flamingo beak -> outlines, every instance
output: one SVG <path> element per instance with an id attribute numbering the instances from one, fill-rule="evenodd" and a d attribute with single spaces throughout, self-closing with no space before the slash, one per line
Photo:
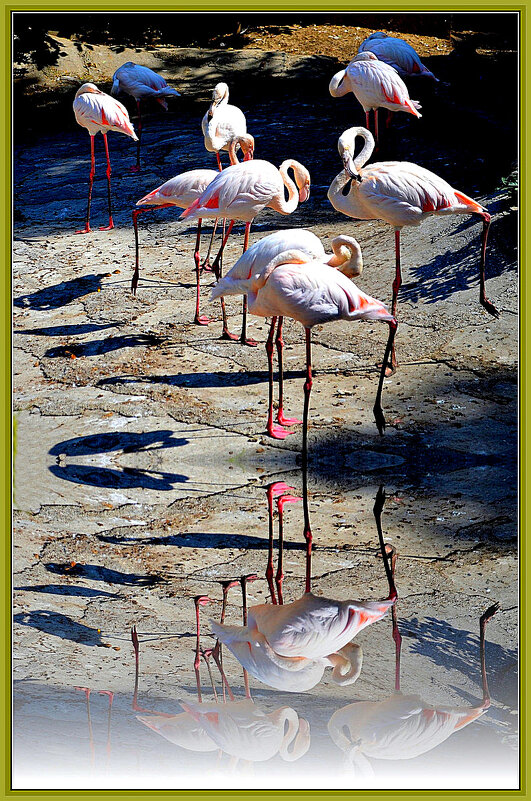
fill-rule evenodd
<path id="1" fill-rule="evenodd" d="M 304 202 L 309 199 L 310 193 L 310 186 L 308 185 L 304 185 L 299 191 L 299 200 L 301 203 Z"/>

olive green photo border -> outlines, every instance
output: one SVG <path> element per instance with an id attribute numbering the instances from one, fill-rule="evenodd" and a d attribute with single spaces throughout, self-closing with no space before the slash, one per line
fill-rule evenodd
<path id="1" fill-rule="evenodd" d="M 11 753 L 11 495 L 12 455 L 16 431 L 12 429 L 11 398 L 11 201 L 12 195 L 11 150 L 11 17 L 15 12 L 82 12 L 185 11 L 196 12 L 320 12 L 324 15 L 351 12 L 518 12 L 520 16 L 520 264 L 527 249 L 528 198 L 531 192 L 527 182 L 528 102 L 530 72 L 528 68 L 527 49 L 530 45 L 528 3 L 466 2 L 429 3 L 422 1 L 353 2 L 345 0 L 339 6 L 318 0 L 256 0 L 252 3 L 241 0 L 204 0 L 200 3 L 174 0 L 155 0 L 151 4 L 141 0 L 74 2 L 70 0 L 19 0 L 19 2 L 2 2 L 0 41 L 4 43 L 4 55 L 1 61 L 1 82 L 4 102 L 0 104 L 4 142 L 0 150 L 0 171 L 4 187 L 4 210 L 0 217 L 3 264 L 0 273 L 1 296 L 6 313 L 0 345 L 0 363 L 5 391 L 0 393 L 0 437 L 4 459 L 0 462 L 1 478 L 0 487 L 3 525 L 4 585 L 1 595 L 3 631 L 0 664 L 0 735 L 0 799 L 23 801 L 45 797 L 63 799 L 97 799 L 136 798 L 179 799 L 183 801 L 209 801 L 216 798 L 273 798 L 279 801 L 301 799 L 368 801 L 372 799 L 412 798 L 416 801 L 437 798 L 459 801 L 472 798 L 496 798 L 503 801 L 527 797 L 527 767 L 529 744 L 527 733 L 529 712 L 526 685 L 529 650 L 526 576 L 531 575 L 530 552 L 525 542 L 528 503 L 527 492 L 531 490 L 531 481 L 526 469 L 529 461 L 529 438 L 525 412 L 528 406 L 530 372 L 526 365 L 527 346 L 531 345 L 525 311 L 530 294 L 531 280 L 526 278 L 525 271 L 520 272 L 520 376 L 519 386 L 520 416 L 519 464 L 520 499 L 520 654 L 520 707 L 521 711 L 520 790 L 437 791 L 393 790 L 358 791 L 354 789 L 335 790 L 295 791 L 246 789 L 218 790 L 214 787 L 180 791 L 119 790 L 113 791 L 70 790 L 16 791 L 10 789 Z M 503 104 L 503 97 L 492 96 L 492 104 Z"/>

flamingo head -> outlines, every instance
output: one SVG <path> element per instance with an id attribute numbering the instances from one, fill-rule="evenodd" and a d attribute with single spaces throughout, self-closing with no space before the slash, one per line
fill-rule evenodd
<path id="1" fill-rule="evenodd" d="M 224 99 L 228 100 L 229 90 L 228 85 L 223 82 L 219 82 L 214 88 L 212 95 L 212 101 L 210 109 L 211 113 Z"/>
<path id="2" fill-rule="evenodd" d="M 239 137 L 238 141 L 243 152 L 244 156 L 244 161 L 248 161 L 253 159 L 254 155 L 254 149 L 255 141 L 253 136 L 249 134 L 246 134 Z"/>
<path id="3" fill-rule="evenodd" d="M 81 85 L 77 91 L 75 97 L 76 98 L 83 94 L 87 93 L 91 93 L 104 94 L 95 84 L 88 82 Z"/>
<path id="4" fill-rule="evenodd" d="M 365 51 L 358 54 L 351 60 L 354 62 L 374 60 L 378 60 L 377 56 L 373 53 L 369 51 Z"/>

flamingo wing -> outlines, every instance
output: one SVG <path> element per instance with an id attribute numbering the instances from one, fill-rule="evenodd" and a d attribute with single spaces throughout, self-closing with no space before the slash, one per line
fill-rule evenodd
<path id="1" fill-rule="evenodd" d="M 126 108 L 117 100 L 103 93 L 84 93 L 76 98 L 73 105 L 76 118 L 79 124 L 95 132 L 100 131 L 104 133 L 110 130 L 121 132 L 136 140 L 137 138 Z"/>
<path id="2" fill-rule="evenodd" d="M 203 193 L 209 184 L 217 175 L 217 171 L 206 169 L 198 169 L 185 172 L 175 176 L 138 201 L 136 205 L 157 205 L 171 203 L 182 208 L 187 208 Z"/>

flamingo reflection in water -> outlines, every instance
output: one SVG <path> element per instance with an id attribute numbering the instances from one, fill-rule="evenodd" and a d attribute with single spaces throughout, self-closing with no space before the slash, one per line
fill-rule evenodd
<path id="1" fill-rule="evenodd" d="M 211 627 L 219 642 L 224 644 L 250 674 L 263 683 L 284 691 L 301 692 L 312 688 L 320 681 L 327 666 L 333 666 L 332 679 L 340 685 L 355 683 L 360 673 L 362 662 L 362 649 L 351 641 L 355 635 L 367 626 L 383 617 L 394 604 L 397 596 L 391 564 L 388 547 L 384 543 L 380 525 L 378 525 L 379 541 L 389 587 L 389 597 L 382 601 L 339 601 L 314 595 L 310 588 L 311 534 L 307 509 L 307 485 L 304 481 L 305 534 L 308 545 L 307 550 L 306 592 L 302 597 L 290 603 L 262 604 L 249 608 L 246 626 L 229 626 L 211 620 Z M 277 571 L 277 598 L 282 599 L 281 581 L 282 573 Z M 268 561 L 268 574 L 272 577 L 271 557 Z M 271 520 L 272 506 L 270 502 L 269 507 Z M 270 486 L 267 494 L 273 494 Z"/>
<path id="2" fill-rule="evenodd" d="M 247 686 L 245 699 L 236 699 L 228 683 L 221 664 L 219 650 L 214 656 L 230 698 L 225 702 L 219 702 L 209 663 L 212 650 L 200 651 L 199 608 L 210 600 L 205 596 L 197 596 L 195 600 L 196 616 L 196 653 L 194 664 L 197 682 L 197 702 L 179 701 L 184 712 L 177 714 L 157 713 L 141 708 L 137 702 L 138 680 L 138 639 L 135 628 L 132 633 L 136 659 L 135 691 L 132 708 L 145 714 L 136 717 L 139 721 L 169 741 L 188 750 L 200 752 L 217 751 L 219 756 L 226 754 L 231 757 L 230 767 L 234 768 L 240 759 L 249 762 L 266 761 L 278 754 L 286 761 L 293 761 L 300 758 L 308 750 L 310 743 L 309 724 L 290 707 L 282 707 L 269 713 L 264 712 L 252 699 Z M 205 659 L 211 680 L 214 701 L 203 702 L 199 673 L 199 655 Z M 226 593 L 234 582 L 226 582 L 224 598 L 226 604 Z M 242 589 L 248 580 L 252 580 L 255 575 L 242 578 Z"/>
<path id="3" fill-rule="evenodd" d="M 455 732 L 465 727 L 485 714 L 491 703 L 487 680 L 485 657 L 485 631 L 487 623 L 500 607 L 495 603 L 484 612 L 480 619 L 480 635 L 479 646 L 483 696 L 481 702 L 474 706 L 437 706 L 426 703 L 418 694 L 403 694 L 400 690 L 400 657 L 401 641 L 396 616 L 393 621 L 393 635 L 396 647 L 395 693 L 380 701 L 361 701 L 349 704 L 333 714 L 328 724 L 328 730 L 333 741 L 345 754 L 346 764 L 356 770 L 357 778 L 369 780 L 374 778 L 374 771 L 367 757 L 390 760 L 411 759 L 432 750 L 446 740 Z"/>

